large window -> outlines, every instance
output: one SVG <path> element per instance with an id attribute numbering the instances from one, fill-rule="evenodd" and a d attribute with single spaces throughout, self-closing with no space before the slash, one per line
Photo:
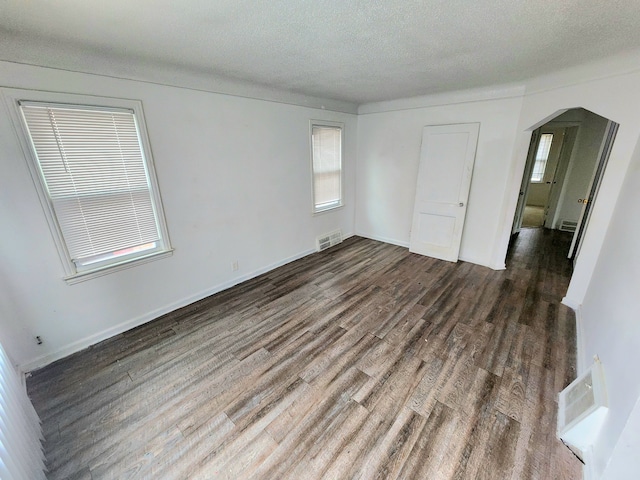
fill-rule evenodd
<path id="1" fill-rule="evenodd" d="M 553 134 L 542 134 L 541 136 L 536 154 L 534 165 L 531 178 L 531 182 L 536 183 L 541 183 L 543 180 L 550 151 L 553 139 Z"/>
<path id="2" fill-rule="evenodd" d="M 167 253 L 170 249 L 157 186 L 148 152 L 144 149 L 138 118 L 134 109 L 18 100 L 18 104 L 33 156 L 32 170 L 41 191 L 65 266 L 68 281 L 93 274 L 102 274 L 115 268 Z"/>
<path id="3" fill-rule="evenodd" d="M 312 123 L 311 128 L 313 191 L 314 212 L 320 212 L 342 206 L 342 142 L 343 128 L 341 124 Z"/>

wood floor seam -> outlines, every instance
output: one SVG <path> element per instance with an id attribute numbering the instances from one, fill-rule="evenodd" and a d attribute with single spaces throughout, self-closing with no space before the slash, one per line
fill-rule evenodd
<path id="1" fill-rule="evenodd" d="M 581 465 L 555 436 L 557 393 L 576 376 L 575 315 L 561 303 L 572 271 L 565 254 L 571 240 L 570 234 L 542 229 L 523 229 L 510 245 L 506 270 L 498 271 L 464 262 L 450 263 L 410 253 L 404 248 L 354 236 L 335 247 L 303 258 L 114 337 L 32 373 L 27 390 L 42 420 L 49 480 L 162 479 L 348 479 L 581 479 Z"/>

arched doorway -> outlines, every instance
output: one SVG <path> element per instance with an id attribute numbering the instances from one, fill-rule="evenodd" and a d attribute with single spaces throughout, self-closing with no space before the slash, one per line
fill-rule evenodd
<path id="1" fill-rule="evenodd" d="M 595 200 L 619 124 L 585 109 L 575 108 L 557 113 L 533 130 L 512 227 L 512 235 L 518 234 L 522 228 L 545 228 L 572 233 L 572 239 L 567 256 L 575 260 L 579 252 L 582 239 L 587 227 L 592 205 Z"/>

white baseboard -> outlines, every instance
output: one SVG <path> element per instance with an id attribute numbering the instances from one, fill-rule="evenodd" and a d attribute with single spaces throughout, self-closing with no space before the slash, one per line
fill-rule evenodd
<path id="1" fill-rule="evenodd" d="M 366 238 L 374 240 L 407 248 L 409 248 L 409 242 L 381 236 L 357 232 L 356 235 Z M 504 270 L 506 267 L 504 263 L 494 265 L 480 260 L 469 257 L 460 256 L 459 260 L 490 268 L 494 270 Z"/>
<path id="2" fill-rule="evenodd" d="M 380 236 L 367 234 L 365 233 L 357 232 L 356 235 L 365 238 L 378 241 L 407 248 L 409 248 L 409 242 Z"/>
<path id="3" fill-rule="evenodd" d="M 577 301 L 569 297 L 565 296 L 562 300 L 561 303 L 577 311 L 580 308 L 581 304 Z"/>
<path id="4" fill-rule="evenodd" d="M 23 372 L 28 372 L 45 366 L 55 361 L 82 350 L 90 346 L 139 326 L 170 312 L 227 289 L 284 265 L 316 252 L 315 249 L 310 249 L 253 271 L 187 297 L 171 303 L 127 321 L 118 324 L 95 334 L 71 343 L 53 352 L 46 354 L 20 365 L 19 369 Z M 345 239 L 354 235 L 348 234 Z"/>

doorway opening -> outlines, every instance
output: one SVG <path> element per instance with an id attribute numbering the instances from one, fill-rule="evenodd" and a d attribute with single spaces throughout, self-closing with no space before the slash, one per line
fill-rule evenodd
<path id="1" fill-rule="evenodd" d="M 567 257 L 575 261 L 579 253 L 582 239 L 587 227 L 590 215 L 619 124 L 585 109 L 575 108 L 566 111 L 533 131 L 529 148 L 512 229 L 512 236 L 518 234 L 522 228 L 543 228 L 568 232 L 572 237 Z"/>

